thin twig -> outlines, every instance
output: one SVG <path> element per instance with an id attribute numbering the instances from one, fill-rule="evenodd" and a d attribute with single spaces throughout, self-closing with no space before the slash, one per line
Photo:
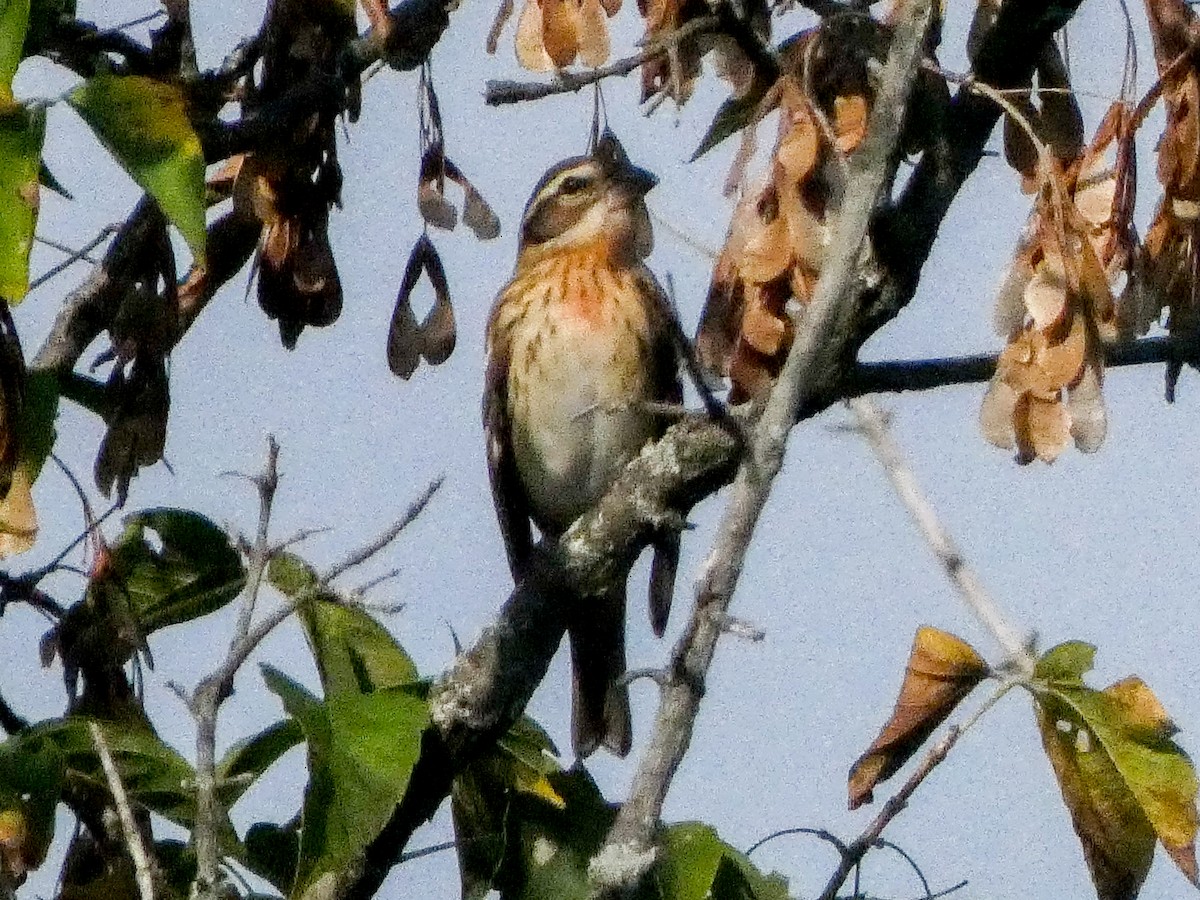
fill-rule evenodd
<path id="1" fill-rule="evenodd" d="M 951 726 L 943 738 L 928 751 L 921 763 L 895 795 L 887 800 L 878 814 L 861 834 L 847 846 L 838 867 L 830 878 L 818 900 L 836 900 L 837 894 L 852 870 L 856 868 L 869 850 L 878 844 L 883 832 L 895 817 L 906 808 L 911 797 L 929 775 L 946 757 L 963 735 L 977 724 L 986 713 L 1019 682 L 1014 679 L 1001 684 L 993 694 L 965 721 L 960 725 Z"/>
<path id="2" fill-rule="evenodd" d="M 750 856 L 758 849 L 767 843 L 784 836 L 801 835 L 807 835 L 816 837 L 832 845 L 838 850 L 839 854 L 844 856 L 848 851 L 847 845 L 828 830 L 808 827 L 794 827 L 775 831 L 758 840 L 745 851 L 746 856 Z"/>
<path id="3" fill-rule="evenodd" d="M 403 516 L 368 545 L 351 554 L 342 561 L 329 569 L 322 577 L 322 582 L 328 584 L 347 572 L 369 560 L 391 544 L 423 511 L 444 482 L 445 476 L 439 474 L 410 505 Z"/>
<path id="4" fill-rule="evenodd" d="M 914 0 L 903 8 L 880 79 L 866 137 L 849 162 L 851 177 L 829 241 L 831 252 L 797 336 L 740 467 L 713 548 L 701 574 L 693 618 L 673 652 L 671 683 L 664 687 L 652 740 L 639 762 L 630 793 L 602 847 L 589 864 L 589 879 L 604 894 L 616 894 L 636 885 L 654 861 L 653 837 L 669 787 L 689 745 L 706 679 L 753 533 L 783 460 L 789 432 L 803 408 L 821 388 L 823 373 L 836 368 L 836 354 L 849 340 L 861 288 L 858 268 L 871 218 L 894 172 L 901 124 L 910 88 L 915 80 L 931 15 L 930 0 Z"/>
<path id="5" fill-rule="evenodd" d="M 45 238 L 36 238 L 39 242 L 68 254 L 67 258 L 61 261 L 31 281 L 29 287 L 30 292 L 39 287 L 77 262 L 86 261 L 94 265 L 99 262 L 90 256 L 91 252 L 118 230 L 119 226 L 110 224 L 103 227 L 100 232 L 81 248 L 77 250 Z"/>
<path id="6" fill-rule="evenodd" d="M 96 722 L 89 722 L 89 731 L 108 784 L 118 816 L 124 840 L 134 866 L 136 882 L 141 900 L 155 900 L 153 864 L 148 856 L 141 832 L 134 818 L 127 794 L 101 728 Z"/>
<path id="7" fill-rule="evenodd" d="M 234 675 L 250 651 L 244 649 L 252 623 L 255 605 L 269 557 L 269 526 L 275 493 L 278 485 L 278 461 L 279 447 L 273 436 L 268 435 L 267 458 L 263 473 L 255 479 L 260 503 L 256 541 L 251 553 L 242 606 L 226 658 L 216 673 L 204 679 L 197 687 L 189 704 L 197 725 L 196 814 L 193 837 L 197 860 L 197 872 L 192 895 L 199 900 L 216 900 L 221 882 L 218 826 L 223 816 L 216 793 L 216 727 L 220 707 L 231 691 Z"/>
<path id="8" fill-rule="evenodd" d="M 605 66 L 579 72 L 559 72 L 553 82 L 521 82 L 509 80 L 488 80 L 485 89 L 485 103 L 491 107 L 541 99 L 551 95 L 573 92 L 610 77 L 622 77 L 662 55 L 682 41 L 698 35 L 718 31 L 722 24 L 717 16 L 702 16 L 688 22 L 668 35 L 654 41 L 638 53 Z"/>
<path id="9" fill-rule="evenodd" d="M 1024 674 L 1031 675 L 1036 661 L 1021 630 L 1011 624 L 1000 606 L 984 587 L 978 575 L 965 560 L 960 549 L 938 517 L 936 511 L 921 488 L 914 472 L 890 434 L 885 415 L 871 398 L 861 397 L 847 401 L 859 430 L 884 469 L 899 499 L 908 511 L 962 599 L 998 643 L 1012 663 Z"/>

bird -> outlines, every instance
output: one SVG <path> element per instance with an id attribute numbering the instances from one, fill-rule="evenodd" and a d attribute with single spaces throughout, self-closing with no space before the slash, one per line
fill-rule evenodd
<path id="1" fill-rule="evenodd" d="M 657 176 L 633 164 L 615 135 L 606 127 L 591 152 L 553 165 L 536 185 L 522 215 L 515 271 L 496 299 L 487 324 L 483 416 L 491 490 L 513 578 L 519 584 L 530 566 L 534 524 L 545 538 L 556 539 L 604 496 L 630 460 L 649 442 L 661 436 L 667 425 L 655 403 L 682 403 L 674 314 L 663 290 L 644 261 L 654 245 L 645 196 L 657 183 Z M 628 689 L 624 682 L 626 585 L 611 585 L 602 596 L 572 597 L 566 616 L 572 663 L 572 745 L 578 759 L 586 758 L 602 745 L 622 758 L 631 749 L 632 731 Z M 655 536 L 649 599 L 651 626 L 660 637 L 667 623 L 680 548 L 678 530 Z"/>

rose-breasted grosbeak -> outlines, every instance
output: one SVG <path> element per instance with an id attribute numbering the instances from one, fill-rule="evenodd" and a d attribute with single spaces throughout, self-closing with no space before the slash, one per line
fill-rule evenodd
<path id="1" fill-rule="evenodd" d="M 483 413 L 493 496 L 513 575 L 519 582 L 528 564 L 532 543 L 530 520 L 547 536 L 557 537 L 603 496 L 633 456 L 664 431 L 665 424 L 647 402 L 682 400 L 668 302 L 644 260 L 652 248 L 652 231 L 643 196 L 658 182 L 653 174 L 632 164 L 614 135 L 606 130 L 591 155 L 568 159 L 551 168 L 538 183 L 524 212 L 515 274 L 494 303 L 487 330 L 487 369 Z M 622 582 L 600 596 L 573 598 L 567 621 L 573 668 L 572 735 L 575 753 L 582 759 L 602 744 L 620 756 L 631 748 L 629 693 L 620 680 L 625 670 L 625 586 Z M 677 532 L 656 538 L 650 590 L 651 627 L 661 636 L 669 610 L 679 550 Z"/>

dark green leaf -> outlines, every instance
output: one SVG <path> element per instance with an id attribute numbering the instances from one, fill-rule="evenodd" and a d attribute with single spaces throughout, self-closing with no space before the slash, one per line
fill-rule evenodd
<path id="1" fill-rule="evenodd" d="M 248 830 L 245 841 L 246 861 L 247 866 L 285 894 L 290 893 L 295 877 L 300 844 L 298 819 L 283 826 L 262 822 L 256 823 Z"/>
<path id="2" fill-rule="evenodd" d="M 30 4 L 28 32 L 25 37 L 23 56 L 31 56 L 42 52 L 53 31 L 61 21 L 73 19 L 76 14 L 76 0 L 33 0 Z"/>
<path id="3" fill-rule="evenodd" d="M 55 421 L 57 417 L 59 396 L 56 376 L 52 372 L 34 371 L 29 373 L 26 383 L 21 422 L 21 459 L 30 474 L 32 480 L 36 480 L 45 461 L 52 451 L 56 437 Z"/>
<path id="4" fill-rule="evenodd" d="M 294 718 L 278 722 L 250 738 L 235 743 L 226 753 L 215 769 L 218 782 L 224 784 L 221 794 L 222 801 L 228 809 L 241 797 L 245 790 L 285 753 L 305 739 L 299 723 Z"/>
<path id="5" fill-rule="evenodd" d="M 65 199 L 70 200 L 74 199 L 73 195 L 62 185 L 46 165 L 43 161 L 39 167 L 39 174 L 38 178 L 40 185 L 47 188 L 58 194 Z"/>
<path id="6" fill-rule="evenodd" d="M 585 770 L 577 768 L 548 776 L 554 792 L 564 800 L 561 808 L 525 795 L 514 795 L 507 825 L 508 852 L 496 885 L 504 900 L 583 900 L 591 894 L 587 871 L 590 859 L 598 851 L 615 815 L 615 809 L 606 802 Z"/>
<path id="7" fill-rule="evenodd" d="M 173 888 L 177 896 L 182 897 L 188 896 L 191 884 L 195 881 L 197 870 L 197 861 L 194 849 L 187 843 L 177 840 L 160 840 L 154 842 L 154 856 L 158 866 L 158 870 L 168 885 Z"/>
<path id="8" fill-rule="evenodd" d="M 363 610 L 324 600 L 316 600 L 301 607 L 300 616 L 321 677 L 326 699 L 348 694 L 364 693 L 414 682 L 419 678 L 415 665 L 386 629 Z"/>
<path id="9" fill-rule="evenodd" d="M 29 284 L 29 259 L 39 207 L 39 188 L 38 179 L 45 124 L 45 111 L 17 105 L 5 106 L 6 100 L 0 96 L 0 295 L 14 305 L 26 295 Z M 8 13 L 3 11 L 0 15 L 0 27 Z M 3 95 L 4 83 L 0 79 L 0 95 Z M 10 1 L 9 10 L 18 4 Z M 0 46 L 5 40 L 0 33 Z"/>
<path id="10" fill-rule="evenodd" d="M 758 106 L 766 92 L 756 87 L 741 97 L 731 97 L 722 103 L 701 142 L 688 161 L 694 162 L 729 137 L 743 129 L 754 121 Z"/>
<path id="11" fill-rule="evenodd" d="M 99 576 L 105 585 L 113 586 L 125 596 L 142 635 L 147 635 L 158 629 L 204 616 L 223 607 L 239 594 L 245 582 L 246 572 L 239 555 L 222 529 L 200 514 L 185 510 L 161 508 L 144 511 L 127 517 L 122 535 L 111 551 L 110 565 Z M 158 546 L 152 545 L 148 531 L 157 535 Z"/>
<path id="12" fill-rule="evenodd" d="M 472 767 L 455 778 L 451 793 L 451 811 L 459 866 L 463 900 L 482 900 L 493 887 L 506 851 L 506 817 L 509 806 L 507 797 L 501 792 L 491 791 L 481 782 Z"/>
<path id="13" fill-rule="evenodd" d="M 193 790 L 195 771 L 188 762 L 153 733 L 135 724 L 99 723 L 126 790 L 132 800 L 185 827 L 190 827 L 194 819 L 195 801 Z M 73 716 L 40 724 L 26 733 L 44 737 L 55 745 L 64 758 L 68 779 L 107 789 L 107 781 L 96 753 L 89 727 L 90 719 Z"/>
<path id="14" fill-rule="evenodd" d="M 90 79 L 68 95 L 68 102 L 77 110 L 101 141 L 139 185 L 155 199 L 167 217 L 180 231 L 198 261 L 203 264 L 205 252 L 205 166 L 201 145 L 188 117 L 185 96 L 178 85 L 142 76 L 120 76 L 101 74 Z"/>

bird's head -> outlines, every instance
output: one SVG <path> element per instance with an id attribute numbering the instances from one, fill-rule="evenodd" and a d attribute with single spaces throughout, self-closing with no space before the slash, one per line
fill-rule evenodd
<path id="1" fill-rule="evenodd" d="M 526 206 L 522 219 L 520 249 L 522 253 L 531 252 L 538 256 L 548 253 L 596 248 L 618 256 L 627 254 L 640 259 L 650 254 L 653 240 L 648 212 L 644 200 L 646 193 L 657 184 L 657 176 L 632 164 L 616 137 L 606 129 L 590 155 L 570 158 L 552 167 L 540 180 Z"/>

